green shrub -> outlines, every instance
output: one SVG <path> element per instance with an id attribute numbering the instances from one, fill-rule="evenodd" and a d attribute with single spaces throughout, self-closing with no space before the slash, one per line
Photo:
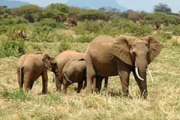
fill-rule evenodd
<path id="1" fill-rule="evenodd" d="M 12 18 L 6 18 L 0 19 L 0 25 L 12 25 L 24 23 L 27 23 L 27 20 L 23 19 L 25 18 L 19 17 L 14 17 Z"/>
<path id="2" fill-rule="evenodd" d="M 18 100 L 25 101 L 30 99 L 30 96 L 29 96 L 22 91 L 17 90 L 15 91 L 11 91 L 5 90 L 0 93 L 2 96 L 3 97 L 9 100 Z"/>
<path id="3" fill-rule="evenodd" d="M 70 43 L 65 40 L 63 41 L 59 44 L 58 51 L 61 52 L 62 52 L 71 48 L 70 45 Z"/>
<path id="4" fill-rule="evenodd" d="M 152 34 L 153 28 L 152 27 L 148 25 L 144 25 L 140 26 L 138 25 L 134 25 L 128 32 L 132 34 L 133 36 L 137 36 L 137 37 L 141 36 L 145 36 L 151 34 Z"/>
<path id="5" fill-rule="evenodd" d="M 151 26 L 147 25 L 143 25 L 141 26 L 135 23 L 134 23 L 131 21 L 123 19 L 115 19 L 105 24 L 102 28 L 100 32 L 102 34 L 110 35 L 113 36 L 117 36 L 123 34 L 129 34 L 135 36 L 144 36 L 152 33 L 152 29 L 153 30 Z"/>
<path id="6" fill-rule="evenodd" d="M 15 25 L 14 25 L 10 27 L 9 28 L 7 32 L 6 33 L 7 37 L 12 40 L 26 40 L 27 38 L 27 29 L 29 29 L 27 26 L 29 25 L 25 24 L 17 24 Z"/>
<path id="7" fill-rule="evenodd" d="M 24 53 L 25 53 L 25 47 L 24 42 L 18 41 L 6 40 L 5 42 L 4 40 L 0 46 L 0 52 L 1 50 L 0 54 L 0 58 L 12 56 L 19 56 Z"/>
<path id="8" fill-rule="evenodd" d="M 163 42 L 165 42 L 172 39 L 172 35 L 169 33 L 158 33 L 155 35 L 157 39 Z"/>
<path id="9" fill-rule="evenodd" d="M 75 32 L 78 34 L 93 33 L 98 33 L 102 27 L 103 25 L 103 24 L 96 21 L 89 21 L 85 20 L 87 21 L 82 22 L 75 28 Z"/>
<path id="10" fill-rule="evenodd" d="M 6 25 L 0 25 L 0 34 L 2 34 L 6 32 L 7 32 L 8 28 Z"/>
<path id="11" fill-rule="evenodd" d="M 46 26 L 47 28 L 47 26 L 51 28 L 57 28 L 57 27 L 61 28 L 65 28 L 67 27 L 63 24 L 65 23 L 59 22 L 58 22 L 55 20 L 51 18 L 46 18 L 44 19 L 43 19 L 35 24 L 35 25 L 39 27 L 43 27 Z"/>
<path id="12" fill-rule="evenodd" d="M 81 21 L 82 20 L 102 20 L 102 19 L 106 20 L 107 18 L 107 14 L 105 12 L 97 10 L 82 10 L 84 11 L 80 11 L 78 14 L 78 15 Z"/>
<path id="13" fill-rule="evenodd" d="M 94 36 L 86 34 L 82 34 L 84 35 L 80 35 L 77 39 L 76 38 L 77 42 L 83 43 L 90 42 L 94 37 Z"/>

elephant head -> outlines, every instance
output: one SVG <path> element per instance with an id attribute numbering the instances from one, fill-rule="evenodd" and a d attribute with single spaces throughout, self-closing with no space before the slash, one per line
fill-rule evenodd
<path id="1" fill-rule="evenodd" d="M 114 42 L 112 48 L 112 53 L 118 58 L 125 63 L 131 66 L 135 66 L 135 70 L 137 77 L 141 80 L 146 80 L 146 70 L 149 63 L 160 53 L 161 49 L 160 50 L 160 45 L 159 41 L 158 41 L 152 36 L 147 36 L 143 39 L 145 40 L 137 40 L 134 38 L 126 36 L 119 36 Z"/>
<path id="2" fill-rule="evenodd" d="M 55 58 L 51 57 L 47 54 L 44 54 L 43 57 L 42 61 L 43 61 L 45 67 L 56 74 L 58 70 L 57 64 Z"/>

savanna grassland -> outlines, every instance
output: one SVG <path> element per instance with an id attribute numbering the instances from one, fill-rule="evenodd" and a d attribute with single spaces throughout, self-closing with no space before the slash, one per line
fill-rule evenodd
<path id="1" fill-rule="evenodd" d="M 76 13 L 80 19 L 77 26 L 68 26 L 63 23 L 58 21 L 52 17 L 54 15 L 49 12 L 55 9 L 61 10 L 62 4 L 58 4 L 56 7 L 52 5 L 43 10 L 38 7 L 27 7 L 29 6 L 19 8 L 21 12 L 26 8 L 34 10 L 38 9 L 39 12 L 33 13 L 29 13 L 32 17 L 26 17 L 26 13 L 20 13 L 17 16 L 14 12 L 19 10 L 8 10 L 5 8 L 1 9 L 2 13 L 0 21 L 0 119 L 5 120 L 19 119 L 22 120 L 72 120 L 117 120 L 125 119 L 142 120 L 152 120 L 161 119 L 176 120 L 180 119 L 180 40 L 178 36 L 180 35 L 180 27 L 179 23 L 180 17 L 177 15 L 170 15 L 163 13 L 155 13 L 151 14 L 147 13 L 140 13 L 145 17 L 139 17 L 139 21 L 144 19 L 144 23 L 134 22 L 132 18 L 125 17 L 121 14 L 114 13 L 113 15 L 104 12 L 83 10 L 77 10 Z M 121 85 L 118 77 L 110 77 L 108 90 L 102 90 L 101 94 L 86 95 L 84 89 L 79 95 L 74 91 L 76 84 L 72 85 L 68 90 L 66 95 L 57 92 L 53 80 L 51 71 L 48 73 L 49 77 L 48 88 L 48 94 L 44 95 L 40 94 L 42 89 L 41 78 L 36 81 L 31 91 L 27 93 L 19 91 L 17 80 L 17 62 L 20 55 L 27 52 L 28 53 L 40 51 L 49 54 L 54 57 L 64 50 L 69 49 L 85 52 L 89 42 L 98 35 L 106 35 L 117 36 L 125 34 L 141 38 L 147 35 L 154 34 L 161 43 L 162 50 L 159 56 L 149 65 L 149 69 L 152 75 L 153 80 L 148 73 L 148 87 L 149 95 L 147 100 L 140 98 L 139 89 L 132 75 L 131 77 L 130 84 L 130 93 L 132 99 L 123 97 L 121 94 Z M 160 28 L 156 29 L 154 25 L 157 22 L 164 25 Z M 69 12 L 64 12 L 66 17 L 70 13 L 72 8 L 66 6 Z M 108 16 L 112 17 L 107 20 L 102 20 Z M 98 18 L 96 19 L 91 19 L 92 15 Z M 140 14 L 135 12 L 137 17 Z M 166 24 L 167 20 L 168 19 L 169 24 Z M 33 17 L 33 21 L 29 18 Z"/>

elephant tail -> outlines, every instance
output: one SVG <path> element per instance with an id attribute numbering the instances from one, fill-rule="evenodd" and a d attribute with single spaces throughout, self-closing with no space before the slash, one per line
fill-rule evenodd
<path id="1" fill-rule="evenodd" d="M 19 80 L 20 86 L 20 88 L 23 88 L 24 78 L 24 67 L 21 67 L 20 70 L 19 74 L 20 76 Z"/>

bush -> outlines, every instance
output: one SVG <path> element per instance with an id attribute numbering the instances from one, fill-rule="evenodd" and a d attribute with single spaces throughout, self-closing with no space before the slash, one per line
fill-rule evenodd
<path id="1" fill-rule="evenodd" d="M 103 34 L 114 36 L 117 36 L 123 34 L 128 34 L 136 36 L 144 36 L 152 33 L 152 29 L 153 30 L 151 26 L 145 25 L 141 25 L 141 26 L 135 23 L 134 23 L 131 21 L 123 19 L 114 19 L 114 20 L 109 22 L 105 25 L 102 28 L 100 33 Z"/>
<path id="2" fill-rule="evenodd" d="M 41 20 L 42 14 L 42 8 L 38 7 L 40 6 L 32 5 L 26 5 L 22 6 L 18 8 L 11 9 L 11 13 L 12 15 L 21 16 L 28 20 L 30 22 L 34 22 L 39 20 L 40 18 Z"/>
<path id="3" fill-rule="evenodd" d="M 104 20 L 108 19 L 108 17 L 106 13 L 102 11 L 96 10 L 84 10 L 82 11 L 78 14 L 78 15 L 81 21 L 82 20 Z"/>
<path id="4" fill-rule="evenodd" d="M 77 42 L 84 43 L 92 41 L 92 40 L 94 37 L 94 36 L 86 34 L 82 34 L 84 35 L 80 35 L 77 39 Z"/>
<path id="5" fill-rule="evenodd" d="M 43 26 L 47 27 L 54 28 L 60 27 L 61 28 L 65 28 L 66 27 L 63 23 L 55 22 L 57 21 L 51 18 L 46 18 L 44 19 L 43 19 L 37 23 L 35 25 L 39 27 L 45 27 Z"/>
<path id="6" fill-rule="evenodd" d="M 5 42 L 4 40 L 0 46 L 0 52 L 1 50 L 0 54 L 0 58 L 12 56 L 19 56 L 25 53 L 25 47 L 24 42 L 17 41 L 7 40 Z"/>
<path id="7" fill-rule="evenodd" d="M 0 25 L 12 25 L 24 23 L 27 23 L 27 20 L 23 19 L 25 18 L 19 17 L 14 17 L 12 18 L 6 18 L 0 19 Z"/>
<path id="8" fill-rule="evenodd" d="M 89 21 L 85 20 L 87 21 L 82 22 L 75 28 L 75 32 L 78 34 L 95 33 L 98 33 L 102 27 L 103 25 L 103 24 L 96 21 Z"/>
<path id="9" fill-rule="evenodd" d="M 157 39 L 163 42 L 167 42 L 165 41 L 170 40 L 172 39 L 172 35 L 169 33 L 158 33 L 155 35 Z"/>
<path id="10" fill-rule="evenodd" d="M 26 40 L 27 38 L 27 26 L 29 25 L 25 24 L 18 24 L 16 25 L 11 26 L 13 27 L 9 27 L 8 31 L 6 33 L 7 37 L 12 40 Z"/>
<path id="11" fill-rule="evenodd" d="M 65 51 L 66 50 L 70 49 L 70 43 L 65 40 L 63 41 L 59 44 L 58 51 L 61 52 Z"/>

